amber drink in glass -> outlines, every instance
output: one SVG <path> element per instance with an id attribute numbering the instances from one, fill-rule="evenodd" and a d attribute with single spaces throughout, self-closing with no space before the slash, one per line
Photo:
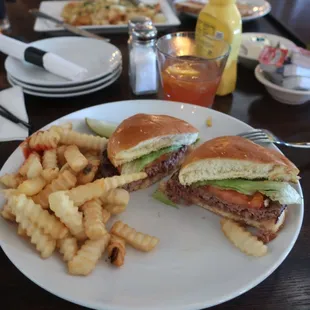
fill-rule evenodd
<path id="1" fill-rule="evenodd" d="M 163 89 L 164 98 L 168 100 L 188 103 L 208 107 L 212 105 L 230 50 L 229 44 L 222 40 L 214 37 L 206 36 L 203 43 L 204 50 L 203 53 L 200 52 L 198 44 L 196 44 L 194 32 L 180 32 L 166 35 L 162 37 L 156 43 L 158 62 L 161 74 L 161 81 Z M 204 55 L 211 55 L 207 57 Z"/>

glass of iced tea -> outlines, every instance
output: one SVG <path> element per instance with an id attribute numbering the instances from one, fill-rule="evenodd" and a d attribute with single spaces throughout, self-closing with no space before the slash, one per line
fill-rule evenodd
<path id="1" fill-rule="evenodd" d="M 195 32 L 180 32 L 166 35 L 158 39 L 156 46 L 159 67 L 161 74 L 161 82 L 165 99 L 173 101 L 183 102 L 208 107 L 212 105 L 230 50 L 230 45 L 223 40 L 210 36 L 206 36 L 198 42 L 195 39 Z"/>

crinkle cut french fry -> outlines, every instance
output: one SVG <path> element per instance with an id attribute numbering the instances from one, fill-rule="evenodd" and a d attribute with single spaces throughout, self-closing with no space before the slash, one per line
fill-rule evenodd
<path id="1" fill-rule="evenodd" d="M 68 234 L 68 230 L 66 226 L 54 215 L 50 214 L 47 210 L 43 210 L 41 206 L 35 203 L 24 195 L 20 194 L 12 197 L 10 201 L 12 208 L 15 208 L 16 212 L 23 214 L 34 224 L 39 228 L 42 229 L 45 234 L 48 234 L 55 239 L 62 239 Z"/>
<path id="2" fill-rule="evenodd" d="M 74 187 L 77 181 L 76 177 L 72 173 L 68 171 L 64 171 L 63 173 L 59 174 L 59 176 L 55 179 L 43 189 L 40 193 L 35 196 L 31 197 L 34 201 L 34 202 L 39 204 L 44 208 L 48 208 L 49 203 L 48 200 L 49 195 L 54 192 L 64 190 L 68 190 Z"/>
<path id="3" fill-rule="evenodd" d="M 60 168 L 64 165 L 66 164 L 66 160 L 64 156 L 64 152 L 65 152 L 67 146 L 65 145 L 60 145 L 62 146 L 58 146 L 56 150 L 57 156 L 57 160 Z"/>
<path id="4" fill-rule="evenodd" d="M 103 235 L 107 233 L 103 220 L 102 208 L 98 201 L 94 200 L 90 200 L 83 204 L 81 208 L 83 212 L 84 216 L 84 224 L 85 232 L 88 238 L 92 240 L 100 239 Z"/>
<path id="5" fill-rule="evenodd" d="M 77 176 L 77 182 L 79 185 L 83 185 L 89 183 L 93 181 L 95 177 L 99 167 L 100 161 L 98 160 L 91 160 L 86 167 L 79 172 Z"/>
<path id="6" fill-rule="evenodd" d="M 73 126 L 71 122 L 68 122 L 63 124 L 57 125 L 55 125 L 50 128 L 49 131 L 57 131 L 55 132 L 60 133 L 64 130 L 68 130 L 67 131 L 73 130 L 72 129 Z"/>
<path id="7" fill-rule="evenodd" d="M 46 168 L 48 169 L 44 169 L 41 173 L 41 175 L 45 180 L 48 184 L 52 182 L 52 181 L 58 177 L 59 173 L 59 168 Z"/>
<path id="8" fill-rule="evenodd" d="M 55 131 L 40 131 L 35 133 L 30 137 L 29 142 L 29 147 L 33 150 L 38 151 L 42 151 L 56 148 L 58 144 L 60 139 L 60 135 Z"/>
<path id="9" fill-rule="evenodd" d="M 41 164 L 40 157 L 37 153 L 33 152 L 28 157 L 24 162 L 22 166 L 20 167 L 18 172 L 22 175 L 27 177 L 28 178 L 33 178 L 38 177 L 43 169 Z"/>
<path id="10" fill-rule="evenodd" d="M 138 232 L 133 228 L 129 226 L 121 221 L 118 221 L 113 224 L 110 233 L 119 237 L 125 240 L 128 244 L 137 249 L 143 251 L 147 252 L 152 250 L 159 242 L 159 238 Z"/>
<path id="11" fill-rule="evenodd" d="M 124 212 L 129 201 L 129 194 L 126 190 L 118 188 L 116 189 L 110 190 L 108 193 L 101 196 L 100 199 L 102 201 L 104 208 L 110 212 L 112 214 L 118 214 Z"/>
<path id="12" fill-rule="evenodd" d="M 66 149 L 64 155 L 67 162 L 73 171 L 77 172 L 78 173 L 79 172 L 87 166 L 88 162 L 88 161 L 82 153 L 81 153 L 76 145 L 69 145 Z"/>
<path id="13" fill-rule="evenodd" d="M 72 130 L 73 126 L 72 122 L 67 122 L 63 124 L 61 124 L 58 126 L 65 130 Z"/>
<path id="14" fill-rule="evenodd" d="M 2 208 L 0 214 L 1 212 L 1 216 L 5 219 L 10 221 L 15 222 L 15 216 L 12 212 L 12 210 L 9 204 L 7 202 Z"/>
<path id="15" fill-rule="evenodd" d="M 0 183 L 4 185 L 5 187 L 10 188 L 16 188 L 24 181 L 24 177 L 18 174 L 6 174 L 0 177 Z"/>
<path id="16" fill-rule="evenodd" d="M 107 249 L 109 258 L 111 263 L 118 267 L 123 266 L 126 253 L 126 245 L 125 240 L 114 235 L 111 235 L 110 243 L 109 244 Z"/>
<path id="17" fill-rule="evenodd" d="M 268 249 L 266 245 L 255 236 L 253 235 L 242 226 L 236 222 L 232 220 L 223 218 L 221 221 L 222 230 L 225 236 L 240 250 L 245 254 L 257 257 L 263 256 L 267 254 Z"/>
<path id="18" fill-rule="evenodd" d="M 33 196 L 37 194 L 45 187 L 46 183 L 46 181 L 40 176 L 32 179 L 29 179 L 20 184 L 17 189 L 19 192 L 24 194 L 28 196 Z"/>
<path id="19" fill-rule="evenodd" d="M 56 168 L 58 168 L 57 161 L 57 156 L 56 149 L 45 150 L 44 152 L 42 160 L 43 169 Z"/>
<path id="20" fill-rule="evenodd" d="M 100 163 L 100 154 L 99 156 L 98 151 L 88 151 L 90 150 L 86 151 L 87 152 L 83 153 L 85 157 L 86 157 L 89 162 L 94 161 L 99 161 Z"/>
<path id="21" fill-rule="evenodd" d="M 35 158 L 31 163 L 29 166 L 27 173 L 27 178 L 30 179 L 36 178 L 39 177 L 43 170 L 42 167 L 41 163 L 38 158 Z"/>
<path id="22" fill-rule="evenodd" d="M 117 189 L 113 189 L 101 196 L 100 199 L 101 200 L 103 204 L 116 205 L 122 205 L 126 206 L 128 204 L 130 196 L 128 192 L 128 191 L 125 190 L 120 188 L 115 188 Z"/>
<path id="23" fill-rule="evenodd" d="M 71 171 L 69 172 L 76 176 L 76 172 L 72 170 L 68 163 L 65 163 L 60 170 L 60 173 L 64 172 L 66 170 Z"/>
<path id="24" fill-rule="evenodd" d="M 126 210 L 127 206 L 125 205 L 105 205 L 103 206 L 110 214 L 115 215 L 122 213 Z"/>
<path id="25" fill-rule="evenodd" d="M 103 223 L 106 224 L 109 220 L 111 216 L 111 213 L 105 209 L 102 209 Z"/>
<path id="26" fill-rule="evenodd" d="M 26 233 L 29 238 L 30 236 L 30 242 L 35 245 L 38 252 L 40 252 L 42 258 L 47 258 L 52 255 L 54 251 L 56 246 L 56 242 L 51 236 L 44 234 L 42 230 L 30 222 L 31 221 L 24 216 L 25 215 L 15 213 L 16 219 L 20 226 Z"/>
<path id="27" fill-rule="evenodd" d="M 31 222 L 27 220 L 27 225 L 23 220 L 20 224 L 21 228 L 25 230 L 28 237 L 30 237 L 30 242 L 34 244 L 36 248 L 40 253 L 42 258 L 46 258 L 50 257 L 53 253 L 55 249 L 56 245 L 56 241 L 48 235 L 46 235 L 38 228 L 34 226 Z"/>
<path id="28" fill-rule="evenodd" d="M 73 236 L 74 236 L 79 240 L 83 240 L 87 238 L 84 231 L 83 220 L 83 216 L 82 212 L 79 212 L 78 208 L 74 206 L 73 201 L 70 200 L 65 191 L 59 191 L 53 193 L 49 195 L 49 200 L 50 208 L 55 214 L 69 229 Z"/>
<path id="29" fill-rule="evenodd" d="M 95 240 L 87 240 L 81 248 L 73 259 L 68 262 L 68 269 L 70 274 L 75 275 L 83 275 L 85 276 L 91 273 L 95 267 L 98 261 L 104 252 L 109 242 L 110 238 L 110 234 L 105 234 L 102 238 Z"/>
<path id="30" fill-rule="evenodd" d="M 6 199 L 10 199 L 13 196 L 19 194 L 18 190 L 16 189 L 5 189 L 1 191 L 1 192 Z"/>
<path id="31" fill-rule="evenodd" d="M 27 174 L 28 168 L 31 162 L 36 158 L 40 160 L 40 155 L 35 152 L 31 152 L 33 153 L 30 153 L 28 157 L 25 160 L 20 168 L 19 167 L 18 173 L 23 176 L 26 176 Z"/>
<path id="32" fill-rule="evenodd" d="M 59 249 L 59 251 L 63 256 L 63 260 L 65 261 L 69 261 L 73 259 L 73 258 L 76 254 L 78 250 L 78 246 L 77 239 L 71 236 L 70 236 L 63 239 L 57 241 L 57 245 Z"/>
<path id="33" fill-rule="evenodd" d="M 59 131 L 60 135 L 60 142 L 61 144 L 70 145 L 75 145 L 80 148 L 83 149 L 87 149 L 91 150 L 102 151 L 106 148 L 108 140 L 108 139 L 101 137 L 92 135 L 84 134 L 79 133 L 75 131 L 61 130 L 63 131 Z"/>
<path id="34" fill-rule="evenodd" d="M 124 186 L 125 185 L 129 183 L 143 179 L 145 179 L 147 176 L 148 175 L 144 172 L 140 172 L 138 173 L 129 174 L 125 175 L 115 176 L 107 178 L 104 179 L 104 183 L 105 189 L 106 192 L 112 189 L 113 189 Z"/>
<path id="35" fill-rule="evenodd" d="M 24 238 L 28 237 L 27 234 L 26 230 L 21 227 L 21 225 L 18 225 L 17 232 L 18 235 Z"/>
<path id="36" fill-rule="evenodd" d="M 85 202 L 99 197 L 105 192 L 104 185 L 105 184 L 103 179 L 100 179 L 95 181 L 94 182 L 83 185 L 78 186 L 68 191 L 68 195 L 71 200 L 73 201 L 76 206 L 80 206 L 84 204 Z"/>

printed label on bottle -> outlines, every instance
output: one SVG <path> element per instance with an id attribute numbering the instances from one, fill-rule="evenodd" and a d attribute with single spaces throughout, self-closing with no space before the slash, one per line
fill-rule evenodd
<path id="1" fill-rule="evenodd" d="M 201 13 L 197 22 L 196 27 L 196 34 L 197 50 L 199 54 L 203 57 L 214 57 L 214 58 L 219 56 L 220 50 L 216 47 L 217 43 L 211 37 L 215 38 L 217 40 L 224 40 L 230 43 L 230 38 L 227 37 L 229 30 L 226 25 L 220 22 L 212 16 L 206 13 Z"/>
<path id="2" fill-rule="evenodd" d="M 224 38 L 224 33 L 220 31 L 216 31 L 215 34 L 215 38 L 221 40 L 225 39 Z"/>

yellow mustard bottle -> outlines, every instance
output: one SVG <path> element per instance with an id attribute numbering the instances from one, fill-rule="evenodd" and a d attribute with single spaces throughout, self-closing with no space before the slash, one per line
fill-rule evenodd
<path id="1" fill-rule="evenodd" d="M 208 2 L 202 10 L 199 15 L 196 26 L 196 41 L 198 42 L 204 35 L 211 35 L 224 40 L 231 45 L 231 51 L 225 67 L 221 81 L 216 94 L 222 96 L 232 93 L 236 89 L 237 74 L 237 61 L 239 49 L 241 44 L 242 22 L 240 13 L 236 5 L 236 0 L 209 0 Z M 197 48 L 199 48 L 199 44 L 197 42 Z"/>

